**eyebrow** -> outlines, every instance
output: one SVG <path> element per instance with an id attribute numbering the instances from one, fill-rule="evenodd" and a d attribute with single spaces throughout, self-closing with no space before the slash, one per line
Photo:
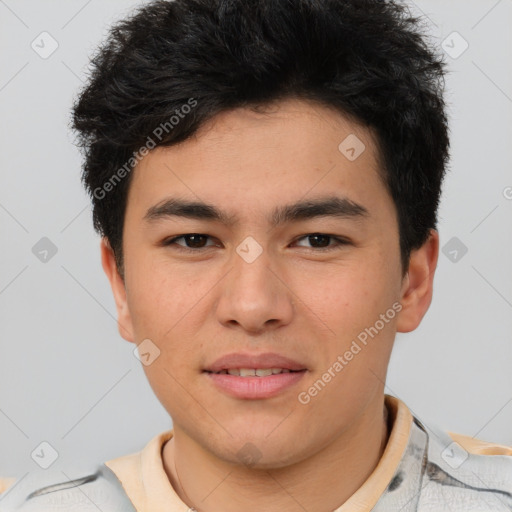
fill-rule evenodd
<path id="1" fill-rule="evenodd" d="M 288 205 L 277 207 L 271 214 L 268 220 L 273 227 L 288 223 L 302 221 L 320 217 L 331 217 L 358 220 L 363 220 L 369 216 L 369 211 L 363 206 L 347 198 L 334 196 L 330 197 L 301 201 Z M 239 223 L 236 216 L 220 210 L 213 205 L 196 201 L 191 201 L 174 198 L 169 198 L 149 208 L 144 216 L 144 220 L 151 222 L 170 217 L 179 217 L 199 220 L 216 221 L 229 226 Z"/>

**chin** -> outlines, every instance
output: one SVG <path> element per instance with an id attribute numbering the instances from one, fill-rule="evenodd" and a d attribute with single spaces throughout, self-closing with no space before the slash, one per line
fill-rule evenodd
<path id="1" fill-rule="evenodd" d="M 293 441 L 293 436 L 288 436 L 284 438 L 277 436 L 270 440 L 267 432 L 259 437 L 252 431 L 247 433 L 246 437 L 237 436 L 236 441 L 229 437 L 222 446 L 209 447 L 216 456 L 228 463 L 243 466 L 250 470 L 264 470 L 275 469 L 289 466 L 302 460 L 301 453 L 292 451 L 297 448 L 297 442 Z"/>

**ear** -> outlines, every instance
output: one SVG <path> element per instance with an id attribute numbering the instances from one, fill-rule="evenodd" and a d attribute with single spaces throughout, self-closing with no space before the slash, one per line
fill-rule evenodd
<path id="1" fill-rule="evenodd" d="M 428 309 L 431 303 L 433 291 L 433 281 L 438 259 L 439 249 L 439 233 L 435 230 L 431 228 L 428 240 L 418 249 L 412 251 L 411 254 L 407 273 L 403 279 L 400 302 L 402 307 L 397 319 L 397 331 L 403 333 L 412 331 L 417 328 Z"/>
<path id="2" fill-rule="evenodd" d="M 133 327 L 131 316 L 127 301 L 125 285 L 123 280 L 118 271 L 113 250 L 110 245 L 107 238 L 103 237 L 100 244 L 102 266 L 111 286 L 117 310 L 118 320 L 118 329 L 121 336 L 126 340 L 130 342 L 134 342 Z"/>

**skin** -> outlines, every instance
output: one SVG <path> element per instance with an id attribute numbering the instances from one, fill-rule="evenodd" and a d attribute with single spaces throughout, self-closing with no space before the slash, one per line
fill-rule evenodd
<path id="1" fill-rule="evenodd" d="M 388 438 L 384 400 L 384 382 L 396 332 L 414 331 L 430 305 L 439 246 L 438 233 L 433 229 L 425 245 L 412 252 L 406 276 L 401 272 L 397 210 L 379 175 L 375 141 L 370 131 L 327 107 L 291 98 L 268 107 L 266 113 L 243 108 L 220 114 L 201 128 L 194 137 L 173 147 L 153 149 L 135 168 L 129 191 L 123 237 L 124 281 L 119 274 L 107 239 L 101 245 L 103 267 L 111 283 L 117 307 L 120 333 L 126 340 L 137 344 L 148 337 L 161 351 L 159 358 L 143 369 L 156 395 L 173 419 L 174 436 L 163 448 L 163 464 L 172 486 L 187 505 L 201 511 L 331 511 L 343 504 L 370 476 L 381 456 Z M 299 384 L 267 400 L 234 399 L 216 389 L 202 369 L 221 355 L 237 351 L 250 353 L 277 352 L 301 362 L 308 370 Z M 321 217 L 271 227 L 267 218 L 274 208 L 303 200 L 335 195 L 363 204 L 369 213 L 364 219 Z M 350 346 L 353 340 L 398 301 L 403 309 L 307 404 L 298 402 L 297 393 L 308 389 Z M 148 209 L 169 197 L 203 201 L 238 217 L 236 224 L 171 217 L 149 222 L 144 218 Z M 190 233 L 200 233 L 211 237 L 197 253 L 179 252 L 186 242 L 164 247 L 161 241 Z M 367 147 L 355 161 L 349 161 L 337 147 L 350 134 L 355 134 Z M 235 250 L 248 235 L 254 238 L 264 251 L 253 263 L 246 263 Z M 322 233 L 347 239 L 348 243 L 323 252 L 307 234 Z M 236 453 L 250 441 L 261 455 L 256 464 L 247 467 Z"/>

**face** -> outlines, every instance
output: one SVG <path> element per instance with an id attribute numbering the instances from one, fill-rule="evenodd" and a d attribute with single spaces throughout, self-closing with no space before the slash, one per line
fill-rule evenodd
<path id="1" fill-rule="evenodd" d="M 247 442 L 256 446 L 263 465 L 276 467 L 301 460 L 320 450 L 353 425 L 376 396 L 381 393 L 396 331 L 413 330 L 430 304 L 431 277 L 402 278 L 396 209 L 378 173 L 375 144 L 370 132 L 324 106 L 288 99 L 261 113 L 242 108 L 221 114 L 202 127 L 195 137 L 173 147 L 153 149 L 134 170 L 128 197 L 123 237 L 125 280 L 120 279 L 106 244 L 103 248 L 103 262 L 114 289 L 122 336 L 137 344 L 144 341 L 147 363 L 143 368 L 155 393 L 172 418 L 176 434 L 185 435 L 224 461 L 238 462 Z M 436 246 L 413 254 L 411 269 L 435 266 Z M 216 375 L 213 371 L 260 368 L 259 376 Z M 270 367 L 296 370 L 268 374 Z M 351 144 L 339 146 L 348 137 Z M 427 292 L 417 295 L 422 285 Z M 235 354 L 234 359 L 218 359 Z"/>

